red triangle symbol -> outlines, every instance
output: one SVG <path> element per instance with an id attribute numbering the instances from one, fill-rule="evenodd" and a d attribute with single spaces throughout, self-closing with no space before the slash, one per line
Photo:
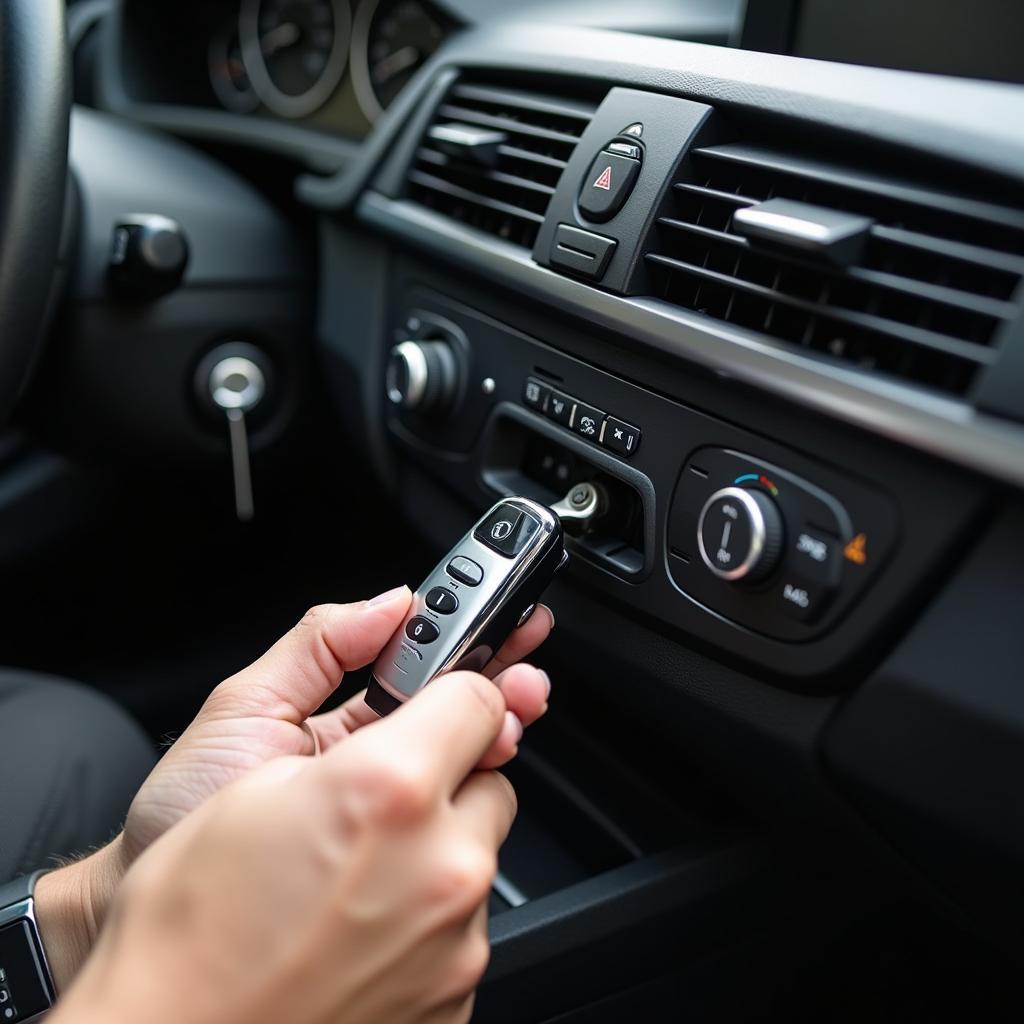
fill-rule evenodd
<path id="1" fill-rule="evenodd" d="M 607 166 L 601 173 L 595 182 L 594 182 L 592 187 L 610 191 L 612 171 L 611 166 Z"/>

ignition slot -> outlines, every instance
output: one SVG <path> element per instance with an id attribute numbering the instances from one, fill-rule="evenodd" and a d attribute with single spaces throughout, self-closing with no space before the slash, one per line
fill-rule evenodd
<path id="1" fill-rule="evenodd" d="M 621 576 L 633 576 L 643 571 L 645 558 L 643 502 L 641 496 L 633 486 L 613 476 L 581 455 L 517 422 L 506 420 L 500 424 L 485 462 L 484 479 L 500 492 L 526 495 L 551 507 L 561 519 L 575 552 Z M 578 487 L 597 497 L 593 508 L 583 507 L 583 512 L 573 509 L 572 497 Z"/>

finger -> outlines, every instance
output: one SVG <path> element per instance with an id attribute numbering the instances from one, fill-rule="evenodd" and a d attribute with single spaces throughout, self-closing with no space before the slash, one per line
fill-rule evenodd
<path id="1" fill-rule="evenodd" d="M 523 726 L 531 725 L 547 711 L 551 685 L 547 673 L 521 663 L 506 670 L 494 680 L 505 697 L 507 709 L 518 722 L 514 725 L 507 720 L 494 743 L 477 765 L 481 768 L 497 768 L 515 757 Z M 317 736 L 322 752 L 358 730 L 379 720 L 379 716 L 365 704 L 365 689 L 334 710 L 312 717 L 307 723 Z"/>
<path id="2" fill-rule="evenodd" d="M 505 720 L 498 736 L 476 765 L 478 769 L 485 770 L 497 768 L 506 764 L 517 755 L 524 730 L 522 723 L 512 712 L 506 711 Z"/>
<path id="3" fill-rule="evenodd" d="M 524 726 L 531 725 L 546 711 L 551 691 L 551 684 L 547 673 L 530 665 L 520 662 L 500 674 L 494 681 L 504 696 L 507 708 L 515 714 Z"/>
<path id="4" fill-rule="evenodd" d="M 554 627 L 554 615 L 550 608 L 540 603 L 526 622 L 512 632 L 504 644 L 484 670 L 484 674 L 493 678 L 510 666 L 526 658 L 545 641 Z"/>
<path id="5" fill-rule="evenodd" d="M 494 771 L 479 771 L 470 775 L 454 796 L 452 801 L 457 817 L 467 832 L 489 849 L 497 851 L 506 839 L 516 816 L 518 807 L 515 791 L 510 782 L 502 775 Z"/>
<path id="6" fill-rule="evenodd" d="M 365 703 L 366 690 L 364 689 L 336 708 L 310 718 L 307 723 L 316 734 L 320 744 L 321 751 L 325 751 L 357 730 L 380 720 L 380 716 Z"/>
<path id="7" fill-rule="evenodd" d="M 370 759 L 400 760 L 430 791 L 450 795 L 456 791 L 500 733 L 505 719 L 505 702 L 497 686 L 479 673 L 453 672 L 436 679 L 387 717 L 360 730 L 357 741 L 367 746 Z M 320 760 L 330 761 L 332 751 Z"/>
<path id="8" fill-rule="evenodd" d="M 344 672 L 363 667 L 374 659 L 400 624 L 408 609 L 412 594 L 407 587 L 401 587 L 368 601 L 345 605 L 323 605 L 311 609 L 295 627 L 254 663 L 220 685 L 211 696 L 206 711 L 215 713 L 268 715 L 299 724 L 309 717 L 338 686 Z"/>

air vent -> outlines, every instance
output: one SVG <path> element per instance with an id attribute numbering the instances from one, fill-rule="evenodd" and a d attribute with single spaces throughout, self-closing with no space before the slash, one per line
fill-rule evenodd
<path id="1" fill-rule="evenodd" d="M 411 198 L 447 216 L 518 245 L 532 247 L 560 177 L 595 109 L 586 104 L 531 92 L 474 84 L 458 84 L 451 90 L 417 152 L 409 177 Z"/>
<path id="2" fill-rule="evenodd" d="M 737 144 L 698 148 L 687 161 L 681 180 L 676 181 L 644 250 L 655 293 L 667 301 L 758 332 L 779 341 L 948 394 L 966 395 L 978 371 L 994 362 L 1001 326 L 1018 315 L 1024 260 L 1024 212 L 894 183 L 886 179 Z M 862 254 L 851 267 L 832 266 L 816 258 L 750 244 L 733 223 L 736 210 L 771 199 L 787 199 L 871 218 L 872 225 Z"/>

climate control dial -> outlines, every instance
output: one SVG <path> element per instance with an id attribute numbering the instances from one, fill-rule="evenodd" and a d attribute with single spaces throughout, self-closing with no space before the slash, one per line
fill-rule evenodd
<path id="1" fill-rule="evenodd" d="M 781 514 L 775 502 L 765 493 L 731 485 L 716 491 L 704 505 L 698 522 L 698 545 L 703 561 L 710 571 L 720 578 L 729 581 L 755 581 L 769 575 L 779 561 L 783 546 L 784 528 Z"/>
<path id="2" fill-rule="evenodd" d="M 446 341 L 428 341 L 406 340 L 395 346 L 390 353 L 386 370 L 386 390 L 389 400 L 396 405 L 421 414 L 440 415 L 450 410 L 456 397 L 459 379 L 458 364 L 452 347 Z"/>

